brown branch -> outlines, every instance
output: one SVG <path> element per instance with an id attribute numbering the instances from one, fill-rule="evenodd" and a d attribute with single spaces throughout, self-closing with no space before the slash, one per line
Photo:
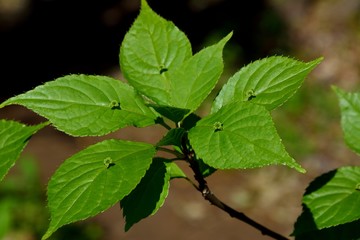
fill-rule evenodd
<path id="1" fill-rule="evenodd" d="M 257 222 L 246 216 L 244 213 L 236 211 L 236 210 L 230 207 L 217 198 L 210 190 L 207 186 L 202 192 L 203 197 L 207 200 L 213 205 L 221 209 L 227 213 L 232 217 L 244 222 L 253 227 L 257 229 L 263 234 L 278 240 L 287 240 L 289 239 L 271 230 Z"/>
<path id="2" fill-rule="evenodd" d="M 203 197 L 213 205 L 226 212 L 232 217 L 244 222 L 253 227 L 257 229 L 263 234 L 273 238 L 277 240 L 289 240 L 289 239 L 273 231 L 248 217 L 243 213 L 236 210 L 224 203 L 220 200 L 211 192 L 209 187 L 200 170 L 195 154 L 191 149 L 189 150 L 188 138 L 184 136 L 182 149 L 187 161 L 190 165 L 190 167 L 193 171 L 195 180 L 198 182 L 199 186 L 194 187 L 201 193 Z"/>

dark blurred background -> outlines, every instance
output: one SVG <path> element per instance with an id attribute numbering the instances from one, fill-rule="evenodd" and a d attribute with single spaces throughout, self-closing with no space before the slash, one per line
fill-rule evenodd
<path id="1" fill-rule="evenodd" d="M 100 1 L 86 0 L 0 0 L 0 75 L 2 82 L 8 86 L 1 88 L 0 97 L 6 98 L 30 89 L 39 84 L 70 73 L 102 74 L 109 69 L 118 66 L 118 53 L 123 37 L 138 13 L 140 1 L 136 0 L 106 0 Z M 148 0 L 149 5 L 161 16 L 172 21 L 183 31 L 187 34 L 193 46 L 194 53 L 209 40 L 217 41 L 231 31 L 235 31 L 231 41 L 232 51 L 236 50 L 235 64 L 241 64 L 270 54 L 286 52 L 287 48 L 283 23 L 276 11 L 269 7 L 267 1 L 261 0 L 240 2 L 225 0 L 175 0 L 171 1 L 161 0 Z"/>
<path id="2" fill-rule="evenodd" d="M 219 171 L 208 178 L 209 186 L 225 202 L 260 222 L 285 235 L 291 234 L 293 224 L 301 211 L 301 197 L 305 188 L 312 179 L 322 173 L 343 165 L 359 164 L 359 157 L 350 151 L 344 144 L 340 127 L 340 116 L 336 97 L 330 88 L 333 84 L 350 91 L 360 90 L 360 0 L 261 0 L 247 1 L 213 0 L 148 0 L 150 7 L 161 16 L 172 21 L 189 37 L 194 52 L 219 40 L 231 31 L 235 33 L 224 49 L 225 70 L 220 82 L 224 82 L 243 65 L 269 55 L 284 55 L 307 61 L 323 56 L 324 60 L 309 76 L 295 96 L 280 108 L 272 112 L 275 124 L 289 153 L 308 170 L 306 174 L 300 174 L 291 169 L 275 166 L 258 169 L 238 171 Z M 140 0 L 0 0 L 0 101 L 28 90 L 40 84 L 71 73 L 101 74 L 121 78 L 118 60 L 119 49 L 124 35 L 138 14 Z M 164 239 L 181 240 L 216 239 L 270 240 L 254 229 L 233 219 L 207 203 L 195 189 L 185 181 L 174 180 L 168 198 L 157 214 L 137 224 L 128 232 L 124 232 L 124 221 L 118 205 L 92 219 L 61 228 L 53 239 L 103 239 L 107 240 L 128 239 Z M 39 239 L 47 227 L 48 219 L 45 196 L 46 182 L 62 161 L 83 148 L 104 138 L 72 138 L 49 127 L 36 134 L 28 144 L 21 159 L 0 185 L 0 235 L 17 240 Z M 109 135 L 108 137 L 142 141 L 154 143 L 162 137 L 164 130 L 155 127 L 142 129 L 126 128 Z M 34 123 L 44 120 L 32 112 L 17 106 L 10 106 L 0 110 L 0 118 L 13 119 L 28 123 Z"/>

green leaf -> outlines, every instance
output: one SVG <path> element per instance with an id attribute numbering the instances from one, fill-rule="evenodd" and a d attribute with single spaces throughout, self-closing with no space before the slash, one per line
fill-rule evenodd
<path id="1" fill-rule="evenodd" d="M 164 161 L 166 166 L 167 172 L 168 175 L 169 173 L 170 179 L 181 178 L 187 178 L 186 174 L 182 171 L 182 170 L 176 163 L 172 162 L 170 162 L 166 159 L 162 160 Z"/>
<path id="2" fill-rule="evenodd" d="M 197 122 L 201 119 L 201 117 L 193 113 L 190 114 L 182 121 L 181 126 L 183 128 L 186 130 L 189 130 L 195 126 Z"/>
<path id="3" fill-rule="evenodd" d="M 161 146 L 174 145 L 180 147 L 181 147 L 182 144 L 181 143 L 182 137 L 185 132 L 186 131 L 182 128 L 175 128 L 170 130 L 169 130 L 165 136 L 155 145 L 157 146 Z"/>
<path id="4" fill-rule="evenodd" d="M 359 230 L 360 220 L 355 221 L 327 228 L 317 229 L 316 225 L 309 209 L 305 207 L 303 208 L 303 212 L 296 222 L 294 232 L 290 235 L 296 236 L 295 239 L 298 240 L 317 240 L 321 239 L 328 240 L 360 240 L 360 232 Z"/>
<path id="5" fill-rule="evenodd" d="M 164 203 L 169 191 L 169 183 L 170 179 L 181 178 L 187 178 L 185 174 L 178 166 L 178 165 L 163 158 L 155 157 L 150 167 L 141 181 L 133 191 L 127 196 L 122 199 L 120 203 L 126 222 L 125 227 L 125 231 L 127 231 L 136 223 L 143 219 L 156 213 Z"/>
<path id="6" fill-rule="evenodd" d="M 209 94 L 214 87 L 223 70 L 222 49 L 231 36 L 231 33 L 218 43 L 210 47 L 204 49 L 198 53 L 192 56 L 190 43 L 185 34 L 178 29 L 173 23 L 162 18 L 155 13 L 148 5 L 146 1 L 142 0 L 142 7 L 138 17 L 129 31 L 125 36 L 120 51 L 120 63 L 122 71 L 126 79 L 140 92 L 151 99 L 156 103 L 160 105 L 169 105 L 177 108 L 195 110 Z"/>
<path id="7" fill-rule="evenodd" d="M 189 109 L 184 109 L 173 107 L 167 106 L 163 106 L 152 104 L 148 104 L 148 106 L 152 107 L 157 112 L 163 116 L 167 118 L 176 123 L 180 122 L 190 111 Z"/>
<path id="8" fill-rule="evenodd" d="M 324 174 L 314 180 L 308 187 L 303 197 L 303 212 L 295 225 L 294 235 L 301 235 L 307 232 L 315 231 L 360 220 L 360 167 L 352 166 L 345 166 Z M 338 238 L 342 240 L 346 238 Z"/>
<path id="9" fill-rule="evenodd" d="M 204 162 L 202 159 L 197 159 L 198 165 L 199 165 L 199 169 L 203 177 L 205 177 L 205 178 L 209 176 L 214 173 L 217 169 L 210 166 L 205 163 Z"/>
<path id="10" fill-rule="evenodd" d="M 300 172 L 305 172 L 305 170 L 289 156 L 281 142 L 273 123 L 270 113 L 262 106 L 250 103 L 250 102 L 232 102 L 223 107 L 217 112 L 206 117 L 199 121 L 196 126 L 189 131 L 189 140 L 198 158 L 200 158 L 207 164 L 218 169 L 242 169 L 260 167 L 276 164 L 281 164 L 294 168 Z"/>
<path id="11" fill-rule="evenodd" d="M 49 124 L 48 123 L 44 123 L 32 126 L 27 126 L 23 124 L 13 121 L 4 120 L 0 120 L 0 181 L 3 179 L 10 169 L 14 165 L 16 161 L 27 144 L 31 136 L 39 130 Z"/>
<path id="12" fill-rule="evenodd" d="M 341 122 L 342 130 L 344 135 L 344 139 L 349 148 L 356 152 L 358 154 L 360 154 L 360 93 L 348 93 L 343 90 L 339 88 L 334 86 L 333 89 L 336 93 L 338 97 L 341 113 Z"/>
<path id="13" fill-rule="evenodd" d="M 132 225 L 149 216 L 155 214 L 158 210 L 163 204 L 168 194 L 170 176 L 167 172 L 167 167 L 163 161 L 153 161 L 150 167 L 141 181 L 131 193 L 127 196 L 122 199 L 120 203 L 123 210 L 123 215 L 126 221 L 125 227 L 125 231 L 128 231 Z"/>
<path id="14" fill-rule="evenodd" d="M 154 112 L 146 106 L 141 97 L 136 93 L 132 87 L 118 80 L 103 76 L 73 75 L 68 75 L 47 83 L 23 94 L 11 98 L 0 105 L 2 107 L 11 104 L 20 104 L 34 111 L 40 115 L 49 119 L 54 126 L 70 135 L 77 136 L 87 136 L 104 135 L 108 133 L 130 125 L 140 127 L 151 125 L 157 117 Z"/>
<path id="15" fill-rule="evenodd" d="M 49 182 L 48 189 L 48 205 L 51 215 L 51 220 L 50 225 L 43 239 L 46 239 L 59 228 L 64 225 L 69 223 L 88 218 L 104 211 L 118 202 L 131 192 L 137 185 L 144 176 L 152 161 L 155 150 L 153 146 L 145 143 L 116 140 L 107 140 L 91 146 L 67 159 L 57 170 Z"/>
<path id="16" fill-rule="evenodd" d="M 187 58 L 191 57 L 192 53 L 190 42 L 184 33 L 177 28 L 173 23 L 164 19 L 155 13 L 148 5 L 145 0 L 141 0 L 141 10 L 139 15 L 128 32 L 125 36 L 120 49 L 120 64 L 122 72 L 127 80 L 137 90 L 157 103 L 161 105 L 169 105 L 170 101 L 170 96 L 169 94 L 171 86 L 168 76 L 168 71 L 181 65 Z"/>
<path id="17" fill-rule="evenodd" d="M 179 108 L 188 109 L 192 111 L 196 110 L 214 88 L 223 70 L 223 65 L 222 52 L 226 42 L 232 37 L 232 32 L 216 44 L 202 50 L 186 61 L 177 69 L 169 69 L 168 75 L 171 80 L 171 105 Z"/>
<path id="18" fill-rule="evenodd" d="M 322 61 L 322 57 L 307 63 L 306 63 L 285 57 L 274 56 L 268 58 L 262 59 L 254 62 L 242 68 L 229 79 L 216 98 L 213 104 L 211 111 L 212 113 L 217 111 L 223 106 L 231 102 L 238 101 L 248 101 L 265 106 L 269 111 L 281 105 L 291 97 L 298 89 L 302 84 L 307 75 Z"/>

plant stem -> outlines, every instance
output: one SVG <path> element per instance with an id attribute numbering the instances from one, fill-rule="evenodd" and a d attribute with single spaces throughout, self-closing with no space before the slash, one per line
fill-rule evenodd
<path id="1" fill-rule="evenodd" d="M 189 145 L 188 140 L 185 136 L 183 143 L 182 149 L 187 161 L 190 165 L 190 167 L 193 171 L 195 180 L 200 184 L 197 186 L 193 184 L 196 189 L 201 193 L 203 197 L 213 205 L 226 212 L 232 217 L 244 222 L 253 227 L 257 229 L 263 234 L 273 238 L 277 240 L 289 240 L 289 239 L 271 230 L 257 222 L 248 217 L 243 213 L 236 210 L 224 203 L 220 200 L 211 192 L 209 187 L 200 170 L 195 154 L 192 150 L 189 150 Z M 185 138 L 187 139 L 184 141 Z"/>
<path id="2" fill-rule="evenodd" d="M 166 123 L 165 122 L 163 118 L 160 117 L 156 119 L 155 122 L 156 123 L 161 125 L 167 129 L 167 130 L 171 130 L 172 128 Z"/>
<path id="3" fill-rule="evenodd" d="M 162 147 L 156 147 L 157 150 L 165 152 L 170 153 L 176 156 L 178 160 L 184 159 L 184 156 L 180 153 L 174 150 Z"/>
<path id="4" fill-rule="evenodd" d="M 201 191 L 204 198 L 210 202 L 213 205 L 221 209 L 227 213 L 232 217 L 244 222 L 257 229 L 263 234 L 278 240 L 287 240 L 289 239 L 271 230 L 257 222 L 248 217 L 243 213 L 237 211 L 221 201 L 212 193 L 208 187 L 207 187 Z"/>

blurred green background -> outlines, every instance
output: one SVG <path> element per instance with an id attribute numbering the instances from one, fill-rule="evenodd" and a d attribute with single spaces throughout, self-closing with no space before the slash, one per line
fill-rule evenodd
<path id="1" fill-rule="evenodd" d="M 39 170 L 36 162 L 29 157 L 24 157 L 17 161 L 17 166 L 13 173 L 0 183 L 0 235 L 1 239 L 12 239 L 21 240 L 40 239 L 46 230 L 48 223 L 49 215 L 44 205 L 46 201 L 46 196 L 40 180 Z M 54 234 L 50 239 L 58 240 L 65 239 L 94 240 L 101 239 L 103 231 L 100 226 L 94 223 L 79 223 L 66 226 Z"/>
<path id="2" fill-rule="evenodd" d="M 309 171 L 305 175 L 283 167 L 276 166 L 250 170 L 217 172 L 208 179 L 209 183 L 215 194 L 226 202 L 262 223 L 286 235 L 291 233 L 293 224 L 301 211 L 301 197 L 308 183 L 316 176 L 339 166 L 359 164 L 359 158 L 346 147 L 342 139 L 338 102 L 330 85 L 336 85 L 348 91 L 358 91 L 360 80 L 360 0 L 265 0 L 247 1 L 213 0 L 148 0 L 149 5 L 160 15 L 173 22 L 186 33 L 193 45 L 193 52 L 219 40 L 230 31 L 234 31 L 234 35 L 224 49 L 225 69 L 217 87 L 199 111 L 200 116 L 207 114 L 212 100 L 226 80 L 241 67 L 260 58 L 273 55 L 286 55 L 306 62 L 322 56 L 324 60 L 309 76 L 294 97 L 281 107 L 272 112 L 276 126 L 289 153 Z M 0 0 L 0 77 L 2 85 L 0 92 L 1 101 L 55 78 L 72 73 L 103 74 L 122 79 L 118 64 L 118 50 L 123 37 L 138 13 L 140 1 L 124 0 L 89 1 L 85 0 Z M 176 180 L 172 184 L 169 196 L 164 206 L 156 215 L 141 222 L 127 233 L 123 232 L 124 222 L 119 206 L 114 207 L 97 217 L 61 228 L 53 239 L 193 239 L 268 239 L 255 230 L 231 218 L 208 204 L 188 183 Z M 104 138 L 85 138 L 75 139 L 58 132 L 51 128 L 46 128 L 33 137 L 19 161 L 0 185 L 0 239 L 38 239 L 47 227 L 49 215 L 46 208 L 46 184 L 51 175 L 63 160 L 90 144 Z M 127 128 L 106 136 L 154 143 L 164 134 L 163 130 L 156 127 L 141 129 Z M 31 124 L 44 120 L 35 114 L 21 107 L 11 106 L 0 110 L 0 118 L 14 119 Z"/>

